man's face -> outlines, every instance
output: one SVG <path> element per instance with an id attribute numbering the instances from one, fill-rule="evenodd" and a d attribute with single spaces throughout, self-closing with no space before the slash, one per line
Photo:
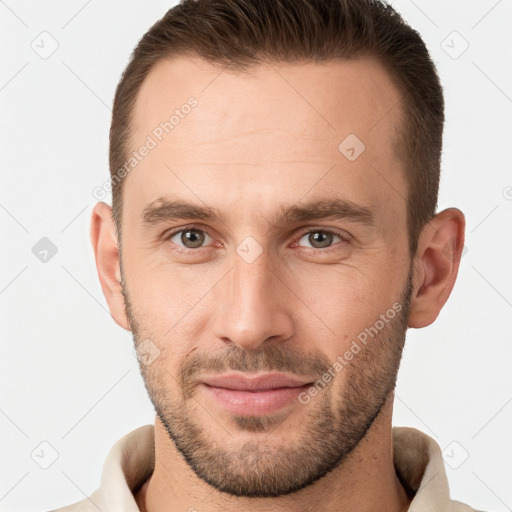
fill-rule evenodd
<path id="1" fill-rule="evenodd" d="M 198 477 L 222 491 L 242 496 L 279 496 L 305 487 L 341 463 L 368 431 L 394 386 L 406 330 L 410 291 L 405 179 L 393 149 L 399 118 L 399 94 L 384 69 L 372 59 L 322 63 L 261 65 L 249 74 L 223 72 L 198 59 L 163 61 L 156 65 L 142 86 L 134 111 L 133 150 L 145 144 L 149 135 L 158 143 L 126 178 L 122 214 L 122 277 L 127 310 L 136 345 L 158 357 L 149 364 L 140 363 L 142 373 L 159 420 Z M 305 387 L 281 391 L 231 391 L 206 385 L 204 381 L 222 374 L 263 376 L 270 371 L 296 377 Z M 155 129 L 178 109 L 181 120 L 158 142 Z M 180 110 L 190 96 L 198 100 L 195 107 Z M 315 382 L 324 380 L 323 390 L 308 392 Z M 196 206 L 196 210 L 171 206 L 178 202 Z M 198 214 L 205 208 L 219 215 Z"/>

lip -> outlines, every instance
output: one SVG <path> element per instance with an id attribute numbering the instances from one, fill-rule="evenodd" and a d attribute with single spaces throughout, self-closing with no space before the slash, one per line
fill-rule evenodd
<path id="1" fill-rule="evenodd" d="M 281 373 L 269 373 L 259 374 L 249 377 L 247 374 L 235 373 L 213 376 L 202 379 L 202 382 L 210 386 L 243 391 L 262 391 L 280 388 L 294 388 L 303 386 L 313 381 L 301 379 L 297 377 Z"/>
<path id="2" fill-rule="evenodd" d="M 295 403 L 299 395 L 311 385 L 313 381 L 305 381 L 289 375 L 274 373 L 267 373 L 249 377 L 239 374 L 233 374 L 209 377 L 204 379 L 201 386 L 205 393 L 225 410 L 231 413 L 243 416 L 257 416 L 271 414 Z"/>

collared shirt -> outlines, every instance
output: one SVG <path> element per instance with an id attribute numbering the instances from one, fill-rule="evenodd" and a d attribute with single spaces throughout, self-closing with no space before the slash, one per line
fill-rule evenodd
<path id="1" fill-rule="evenodd" d="M 153 472 L 155 459 L 154 444 L 154 425 L 145 425 L 127 434 L 115 443 L 109 452 L 103 466 L 99 488 L 88 497 L 74 504 L 57 509 L 50 512 L 129 512 L 140 512 L 133 493 Z M 480 512 L 458 501 L 451 500 L 441 449 L 435 440 L 417 429 L 406 427 L 392 427 L 394 459 L 395 470 L 406 491 L 414 495 L 407 512 Z"/>

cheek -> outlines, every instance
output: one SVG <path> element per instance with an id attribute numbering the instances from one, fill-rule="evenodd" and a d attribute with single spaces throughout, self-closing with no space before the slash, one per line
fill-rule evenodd
<path id="1" fill-rule="evenodd" d="M 214 270 L 207 271 L 207 266 L 195 265 L 176 265 L 148 253 L 147 257 L 140 255 L 130 258 L 126 265 L 126 278 L 130 292 L 130 297 L 140 314 L 146 318 L 149 325 L 160 326 L 164 323 L 170 327 L 179 323 L 181 318 L 185 318 L 198 302 L 215 284 L 218 279 Z"/>
<path id="2" fill-rule="evenodd" d="M 311 311 L 311 320 L 317 322 L 313 315 L 322 320 L 325 326 L 326 341 L 323 346 L 328 356 L 334 359 L 348 347 L 351 341 L 367 328 L 373 326 L 378 319 L 399 300 L 402 290 L 403 275 L 384 274 L 375 270 L 364 272 L 359 269 L 341 267 L 335 270 L 324 268 L 315 273 L 296 273 L 296 285 L 298 289 L 298 294 Z"/>
<path id="3" fill-rule="evenodd" d="M 210 316 L 204 311 L 208 304 L 208 292 L 220 278 L 192 268 L 178 268 L 167 265 L 148 265 L 136 267 L 132 262 L 131 273 L 127 270 L 126 280 L 132 307 L 132 313 L 138 324 L 139 335 L 141 339 L 149 339 L 157 345 L 161 357 L 155 362 L 159 367 L 163 365 L 171 375 L 176 376 L 180 366 L 189 353 L 197 349 L 201 339 L 204 339 L 204 327 Z M 171 377 L 164 372 L 162 376 L 167 380 Z"/>

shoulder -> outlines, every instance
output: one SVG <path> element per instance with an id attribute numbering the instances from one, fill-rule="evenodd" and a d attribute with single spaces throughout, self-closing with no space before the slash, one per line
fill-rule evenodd
<path id="1" fill-rule="evenodd" d="M 458 501 L 452 500 L 451 505 L 450 512 L 486 512 L 484 511 L 478 510 L 473 508 L 468 505 Z"/>
<path id="2" fill-rule="evenodd" d="M 88 497 L 84 498 L 84 499 L 69 505 L 56 509 L 47 512 L 98 512 L 98 510 L 104 510 L 99 488 Z"/>

